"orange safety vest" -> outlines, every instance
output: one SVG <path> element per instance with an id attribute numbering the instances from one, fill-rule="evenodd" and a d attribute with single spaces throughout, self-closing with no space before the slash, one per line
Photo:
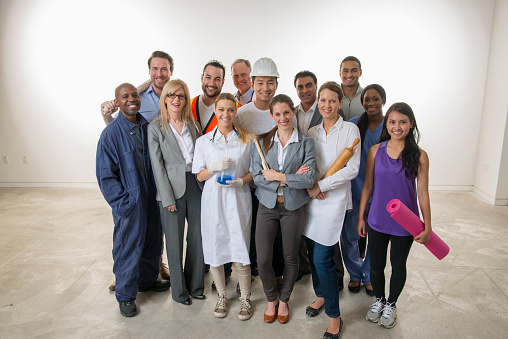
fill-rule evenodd
<path id="1" fill-rule="evenodd" d="M 211 131 L 216 127 L 218 122 L 215 113 L 213 113 L 209 120 L 205 125 L 201 122 L 199 112 L 199 99 L 200 95 L 199 95 L 191 99 L 191 108 L 194 119 L 196 121 L 203 127 L 202 131 L 203 135 Z M 241 107 L 240 103 L 236 103 L 237 108 Z"/>

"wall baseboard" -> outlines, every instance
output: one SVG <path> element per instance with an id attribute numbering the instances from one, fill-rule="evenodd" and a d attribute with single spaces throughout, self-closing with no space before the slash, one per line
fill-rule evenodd
<path id="1" fill-rule="evenodd" d="M 481 190 L 475 187 L 473 187 L 473 192 L 486 201 L 491 204 L 495 206 L 508 206 L 508 199 L 497 199 L 493 197 L 492 197 Z"/>
<path id="2" fill-rule="evenodd" d="M 87 183 L 65 182 L 6 182 L 0 182 L 0 188 L 98 188 L 98 184 L 93 182 Z"/>
<path id="3" fill-rule="evenodd" d="M 473 186 L 471 185 L 429 185 L 429 191 L 458 191 L 469 192 L 473 191 Z"/>

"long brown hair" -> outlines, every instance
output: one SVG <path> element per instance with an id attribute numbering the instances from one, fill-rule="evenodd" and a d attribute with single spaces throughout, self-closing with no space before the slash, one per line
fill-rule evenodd
<path id="1" fill-rule="evenodd" d="M 258 135 L 257 138 L 258 140 L 262 140 L 263 148 L 266 154 L 273 146 L 274 142 L 274 138 L 278 128 L 276 125 L 273 129 L 266 133 Z M 281 103 L 286 103 L 293 112 L 295 111 L 294 105 L 292 99 L 288 96 L 284 94 L 280 94 L 273 97 L 270 102 L 269 107 L 271 116 L 273 113 L 273 108 L 276 104 Z"/>
<path id="2" fill-rule="evenodd" d="M 407 116 L 409 120 L 413 125 L 410 129 L 405 139 L 405 144 L 403 149 L 399 156 L 402 161 L 403 166 L 400 170 L 405 169 L 405 174 L 408 179 L 412 179 L 417 176 L 420 163 L 421 152 L 418 143 L 420 139 L 420 133 L 416 123 L 415 116 L 412 109 L 407 103 L 401 102 L 395 103 L 388 109 L 383 122 L 383 129 L 380 138 L 380 142 L 392 139 L 387 128 L 387 122 L 391 112 L 397 112 Z"/>

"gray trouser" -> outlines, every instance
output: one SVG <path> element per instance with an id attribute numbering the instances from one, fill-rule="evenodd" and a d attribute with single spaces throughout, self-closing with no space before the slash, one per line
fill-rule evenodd
<path id="1" fill-rule="evenodd" d="M 159 203 L 162 224 L 166 240 L 166 248 L 168 259 L 168 263 L 171 279 L 171 284 L 172 298 L 179 303 L 185 300 L 190 296 L 202 295 L 204 290 L 204 264 L 201 234 L 200 214 L 201 210 L 201 191 L 196 181 L 195 175 L 187 171 L 186 176 L 186 190 L 184 194 L 181 198 L 176 200 L 176 212 L 170 212 Z M 183 257 L 185 222 L 187 218 L 188 227 L 186 240 L 187 244 L 185 259 L 185 264 L 182 263 Z"/>
<path id="2" fill-rule="evenodd" d="M 284 302 L 288 302 L 298 273 L 299 257 L 299 248 L 301 236 L 305 223 L 305 210 L 303 206 L 293 212 L 285 209 L 284 204 L 278 203 L 272 210 L 266 207 L 260 202 L 257 216 L 256 235 L 256 243 L 259 275 L 262 281 L 264 292 L 269 302 L 277 300 L 277 295 L 275 281 L 275 277 L 272 265 L 273 249 L 274 240 L 280 224 L 282 235 L 282 241 L 284 261 L 283 280 L 280 300 Z"/>

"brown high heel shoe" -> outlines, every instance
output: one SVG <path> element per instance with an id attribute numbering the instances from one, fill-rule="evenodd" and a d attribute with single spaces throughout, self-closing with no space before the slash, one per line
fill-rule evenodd
<path id="1" fill-rule="evenodd" d="M 278 316 L 278 311 L 279 303 L 277 303 L 277 305 L 275 307 L 275 313 L 272 315 L 267 315 L 265 310 L 264 319 L 264 321 L 268 323 L 271 323 L 275 321 L 275 320 Z"/>
<path id="2" fill-rule="evenodd" d="M 289 304 L 287 304 L 288 310 L 288 314 L 284 316 L 280 315 L 277 315 L 277 316 L 279 323 L 284 324 L 288 322 L 289 318 Z"/>

